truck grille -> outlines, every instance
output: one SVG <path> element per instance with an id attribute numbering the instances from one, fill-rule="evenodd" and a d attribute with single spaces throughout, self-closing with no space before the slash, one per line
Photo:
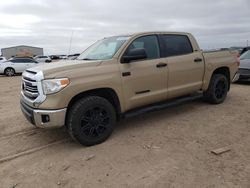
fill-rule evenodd
<path id="1" fill-rule="evenodd" d="M 37 84 L 36 80 L 34 80 L 30 78 L 23 76 L 22 81 L 22 90 L 24 95 L 28 98 L 32 100 L 35 100 L 39 95 Z M 33 72 L 29 72 L 30 74 L 34 74 Z"/>

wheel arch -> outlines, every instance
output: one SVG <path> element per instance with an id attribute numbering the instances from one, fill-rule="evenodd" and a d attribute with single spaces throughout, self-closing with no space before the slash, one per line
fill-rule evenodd
<path id="1" fill-rule="evenodd" d="M 15 68 L 9 66 L 4 69 L 4 74 L 8 68 L 9 68 L 13 69 L 15 73 L 16 73 L 16 72 Z"/>
<path id="2" fill-rule="evenodd" d="M 70 108 L 79 100 L 85 97 L 90 96 L 97 96 L 102 97 L 109 101 L 113 106 L 115 109 L 118 121 L 120 119 L 121 111 L 121 106 L 119 98 L 117 94 L 114 89 L 110 88 L 99 88 L 97 89 L 93 89 L 82 92 L 74 96 L 70 101 L 68 105 L 68 107 L 67 114 L 68 114 Z M 67 117 L 67 115 L 65 116 Z"/>
<path id="3" fill-rule="evenodd" d="M 231 78 L 230 71 L 229 67 L 224 66 L 226 67 L 221 67 L 214 70 L 211 77 L 215 74 L 220 74 L 225 75 L 228 81 L 228 92 L 230 90 L 230 86 Z M 210 79 L 211 81 L 211 78 Z"/>
<path id="4" fill-rule="evenodd" d="M 14 70 L 14 74 L 16 74 L 16 72 L 15 68 L 9 66 L 4 69 L 4 74 L 6 74 L 6 70 L 9 68 Z"/>

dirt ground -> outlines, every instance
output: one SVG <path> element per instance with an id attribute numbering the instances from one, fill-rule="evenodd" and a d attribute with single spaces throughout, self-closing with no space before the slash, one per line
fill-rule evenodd
<path id="1" fill-rule="evenodd" d="M 250 84 L 234 84 L 224 104 L 218 105 L 210 105 L 200 101 L 196 101 L 159 111 L 124 120 L 118 124 L 114 133 L 105 143 L 92 147 L 84 147 L 72 141 L 64 129 L 54 130 L 46 130 L 36 129 L 27 122 L 20 111 L 19 104 L 20 86 L 21 76 L 9 78 L 0 76 L 0 160 L 7 157 L 12 157 L 20 153 L 40 148 L 40 150 L 0 163 L 0 187 L 46 187 L 87 187 L 91 188 L 98 187 L 141 187 L 184 188 L 206 187 L 210 188 L 217 187 L 221 188 L 236 187 L 250 188 Z M 229 145 L 231 151 L 218 156 L 214 155 L 209 151 Z M 48 147 L 39 148 L 51 143 Z"/>

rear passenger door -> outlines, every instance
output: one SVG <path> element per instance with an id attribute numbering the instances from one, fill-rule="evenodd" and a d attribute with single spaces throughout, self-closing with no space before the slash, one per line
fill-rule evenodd
<path id="1" fill-rule="evenodd" d="M 194 51 L 191 43 L 189 38 L 185 35 L 180 35 L 166 34 L 160 36 L 160 40 L 163 47 L 163 56 L 165 57 L 168 64 L 168 98 L 176 97 L 187 94 L 199 90 L 202 86 L 202 82 L 204 74 L 204 62 L 203 57 L 200 51 Z"/>
<path id="2" fill-rule="evenodd" d="M 20 73 L 23 72 L 23 68 L 26 67 L 26 64 L 24 60 L 20 58 L 21 59 L 15 59 L 11 60 L 11 67 L 13 67 L 16 73 Z"/>

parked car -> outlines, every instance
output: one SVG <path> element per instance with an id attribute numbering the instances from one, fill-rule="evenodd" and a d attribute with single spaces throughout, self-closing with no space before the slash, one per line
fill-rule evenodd
<path id="1" fill-rule="evenodd" d="M 13 76 L 18 73 L 22 73 L 23 71 L 27 69 L 38 65 L 38 62 L 30 58 L 13 58 L 7 61 L 3 62 L 0 63 L 0 74 L 5 74 L 7 76 Z"/>
<path id="2" fill-rule="evenodd" d="M 240 54 L 242 55 L 243 54 L 249 50 L 250 50 L 250 47 L 247 47 L 243 48 Z"/>
<path id="3" fill-rule="evenodd" d="M 240 63 L 239 72 L 240 76 L 239 77 L 239 81 L 250 81 L 250 50 L 247 51 L 240 56 Z"/>
<path id="4" fill-rule="evenodd" d="M 46 62 L 44 63 L 50 63 L 52 61 L 50 57 L 48 56 L 37 56 L 34 58 L 37 62 L 42 63 Z"/>
<path id="5" fill-rule="evenodd" d="M 230 47 L 229 50 L 238 51 L 239 55 L 242 53 L 243 48 L 241 47 Z"/>
<path id="6" fill-rule="evenodd" d="M 51 60 L 59 60 L 60 59 L 59 55 L 52 55 L 50 56 Z"/>
<path id="7" fill-rule="evenodd" d="M 238 78 L 238 60 L 235 54 L 230 51 L 223 51 L 203 52 L 194 37 L 190 33 L 167 32 L 147 32 L 124 36 L 117 36 L 106 38 L 97 42 L 82 53 L 77 59 L 78 61 L 63 61 L 52 66 L 48 65 L 31 68 L 23 73 L 23 86 L 21 92 L 21 108 L 24 115 L 28 121 L 38 127 L 44 128 L 65 126 L 72 138 L 84 145 L 89 146 L 104 142 L 112 133 L 118 120 L 137 112 L 143 112 L 161 108 L 166 100 L 175 101 L 186 99 L 192 94 L 203 92 L 205 100 L 212 104 L 219 104 L 224 102 L 230 89 L 230 84 Z"/>
<path id="8" fill-rule="evenodd" d="M 59 55 L 59 58 L 62 59 L 67 59 L 69 57 L 66 55 Z"/>
<path id="9" fill-rule="evenodd" d="M 81 54 L 71 54 L 73 55 L 68 55 L 68 58 L 66 59 L 70 60 L 74 60 Z"/>
<path id="10" fill-rule="evenodd" d="M 6 61 L 6 58 L 1 56 L 0 59 L 0 63 Z"/>

